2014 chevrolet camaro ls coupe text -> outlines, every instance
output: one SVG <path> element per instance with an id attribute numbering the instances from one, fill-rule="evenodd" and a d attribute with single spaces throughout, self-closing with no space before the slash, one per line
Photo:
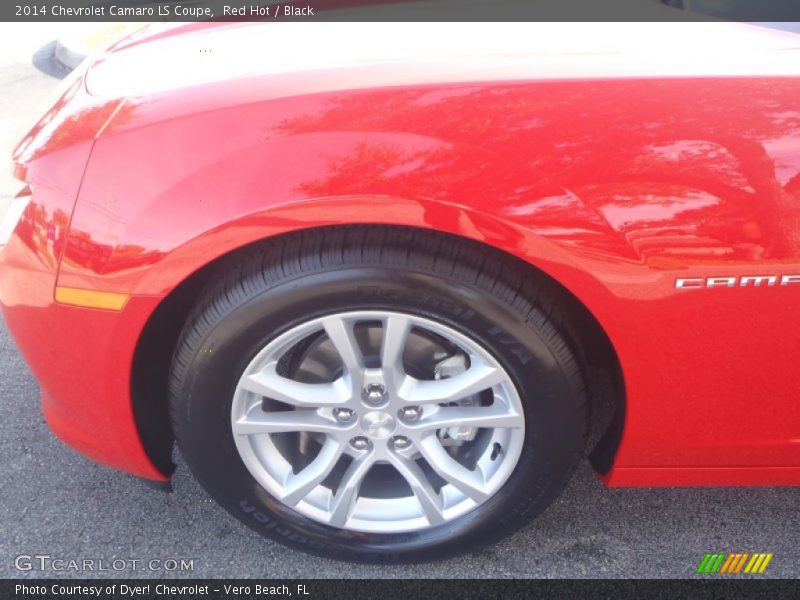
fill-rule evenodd
<path id="1" fill-rule="evenodd" d="M 379 24 L 269 23 L 149 26 L 77 69 L 13 154 L 21 191 L 4 207 L 0 231 L 0 295 L 6 322 L 42 388 L 42 410 L 56 434 L 87 457 L 150 480 L 169 482 L 174 441 L 209 494 L 236 517 L 265 535 L 318 554 L 353 560 L 419 560 L 478 548 L 522 526 L 554 500 L 586 451 L 606 486 L 800 485 L 800 387 L 797 376 L 800 291 L 800 37 L 742 24 Z M 597 444 L 585 447 L 598 399 L 587 373 L 590 368 L 613 382 L 613 411 Z"/>

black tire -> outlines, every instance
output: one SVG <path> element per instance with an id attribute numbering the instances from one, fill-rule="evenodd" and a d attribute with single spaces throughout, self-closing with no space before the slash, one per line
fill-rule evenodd
<path id="1" fill-rule="evenodd" d="M 267 537 L 293 547 L 330 558 L 369 562 L 397 562 L 427 560 L 477 550 L 520 528 L 545 509 L 561 492 L 582 456 L 588 433 L 589 410 L 579 356 L 557 288 L 550 281 L 503 253 L 448 235 L 397 227 L 358 227 L 321 229 L 275 238 L 236 256 L 220 270 L 212 285 L 203 293 L 184 328 L 173 359 L 170 387 L 170 410 L 177 443 L 189 467 L 209 494 L 239 520 Z M 237 453 L 230 425 L 232 393 L 246 365 L 269 340 L 303 321 L 339 310 L 399 310 L 442 322 L 479 342 L 503 364 L 518 388 L 526 412 L 525 446 L 513 474 L 492 498 L 469 513 L 444 525 L 416 532 L 397 534 L 355 534 L 308 519 L 274 499 L 254 480 Z"/>

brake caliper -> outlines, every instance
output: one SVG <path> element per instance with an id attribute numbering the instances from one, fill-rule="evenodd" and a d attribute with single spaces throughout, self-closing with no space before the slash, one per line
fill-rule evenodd
<path id="1" fill-rule="evenodd" d="M 477 433 L 477 428 L 468 426 L 452 426 L 445 429 L 438 430 L 437 434 L 443 446 L 460 446 L 467 442 L 474 440 Z M 441 380 L 456 376 L 466 371 L 468 367 L 466 355 L 461 354 L 457 354 L 448 357 L 437 363 L 434 370 L 434 376 L 436 380 Z M 476 394 L 450 404 L 453 406 L 475 406 L 479 405 L 477 393 Z"/>

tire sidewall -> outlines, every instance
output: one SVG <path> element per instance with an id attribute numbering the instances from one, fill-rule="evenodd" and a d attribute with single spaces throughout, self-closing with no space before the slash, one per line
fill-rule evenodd
<path id="1" fill-rule="evenodd" d="M 476 285 L 402 268 L 357 267 L 305 274 L 249 295 L 225 314 L 219 316 L 194 348 L 194 353 L 179 379 L 180 385 L 174 396 L 176 437 L 189 467 L 208 492 L 239 520 L 261 533 L 310 552 L 334 558 L 367 561 L 425 560 L 480 547 L 509 533 L 543 510 L 563 486 L 565 472 L 571 472 L 582 449 L 583 437 L 582 424 L 575 423 L 578 388 L 549 329 L 542 327 L 541 315 L 536 312 L 523 316 L 515 307 Z M 363 533 L 334 528 L 305 517 L 275 499 L 260 486 L 244 465 L 234 443 L 231 426 L 231 406 L 236 384 L 250 361 L 271 340 L 306 321 L 334 313 L 362 310 L 382 310 L 407 313 L 443 323 L 467 336 L 489 351 L 506 369 L 517 388 L 525 410 L 526 432 L 522 452 L 513 474 L 493 497 L 466 515 L 446 524 L 420 531 L 394 534 Z"/>

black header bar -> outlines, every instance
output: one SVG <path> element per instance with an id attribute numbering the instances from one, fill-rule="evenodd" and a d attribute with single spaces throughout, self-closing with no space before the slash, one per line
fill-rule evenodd
<path id="1" fill-rule="evenodd" d="M 0 21 L 85 22 L 182 22 L 255 20 L 346 21 L 545 21 L 586 21 L 599 22 L 622 21 L 693 21 L 716 20 L 763 22 L 787 22 L 800 21 L 800 0 L 295 0 L 291 2 L 271 0 L 1 0 L 0 5 Z"/>

